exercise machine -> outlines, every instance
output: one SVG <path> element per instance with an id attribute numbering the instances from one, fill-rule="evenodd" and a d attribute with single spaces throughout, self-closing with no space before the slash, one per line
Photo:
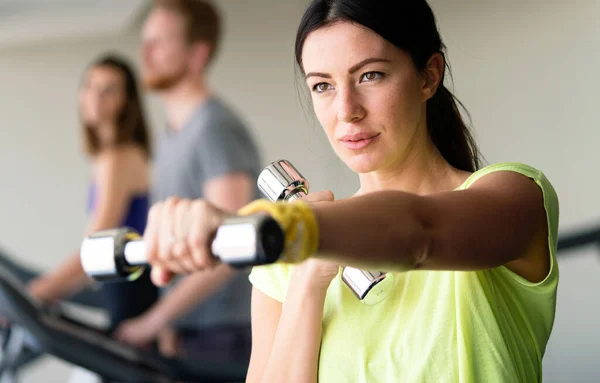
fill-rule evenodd
<path id="1" fill-rule="evenodd" d="M 0 267 L 0 315 L 11 323 L 0 331 L 0 383 L 16 383 L 19 368 L 42 352 L 52 355 L 71 364 L 79 366 L 96 374 L 108 382 L 172 383 L 177 382 L 244 382 L 248 365 L 224 364 L 204 361 L 166 358 L 156 353 L 140 350 L 113 340 L 104 332 L 71 316 L 56 306 L 44 306 L 26 294 L 26 287 L 13 275 L 5 269 Z"/>

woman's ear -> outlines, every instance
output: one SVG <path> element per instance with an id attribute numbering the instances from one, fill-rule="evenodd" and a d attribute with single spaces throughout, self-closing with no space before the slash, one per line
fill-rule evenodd
<path id="1" fill-rule="evenodd" d="M 426 101 L 433 97 L 437 91 L 442 81 L 445 68 L 445 60 L 443 55 L 439 51 L 431 56 L 423 73 L 424 83 L 423 82 L 422 95 L 423 101 Z"/>

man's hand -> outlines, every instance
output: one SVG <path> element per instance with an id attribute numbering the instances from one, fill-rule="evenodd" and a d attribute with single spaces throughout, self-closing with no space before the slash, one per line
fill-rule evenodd
<path id="1" fill-rule="evenodd" d="M 3 328 L 8 328 L 10 326 L 10 322 L 7 319 L 0 315 L 0 329 Z"/>
<path id="2" fill-rule="evenodd" d="M 159 333 L 163 330 L 165 326 L 157 320 L 147 315 L 142 315 L 135 318 L 127 320 L 121 323 L 115 332 L 114 337 L 121 342 L 141 348 L 148 346 L 152 342 L 157 339 Z"/>
<path id="3" fill-rule="evenodd" d="M 47 277 L 41 277 L 31 281 L 27 286 L 28 293 L 34 298 L 40 302 L 48 304 L 52 304 L 62 298 L 55 290 L 56 289 L 52 286 L 56 284 Z"/>
<path id="4" fill-rule="evenodd" d="M 167 357 L 174 358 L 181 355 L 180 338 L 176 331 L 170 327 L 166 327 L 159 333 L 158 338 L 158 345 L 159 351 L 163 356 Z"/>

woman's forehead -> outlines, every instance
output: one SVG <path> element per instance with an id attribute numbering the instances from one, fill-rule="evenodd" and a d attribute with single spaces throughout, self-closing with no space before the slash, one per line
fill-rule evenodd
<path id="1" fill-rule="evenodd" d="M 119 83 L 123 82 L 123 75 L 120 70 L 111 67 L 105 66 L 97 66 L 90 69 L 87 74 L 87 78 L 97 81 L 104 82 Z"/>
<path id="2" fill-rule="evenodd" d="M 349 68 L 355 64 L 369 58 L 379 58 L 393 61 L 397 49 L 379 35 L 368 28 L 349 22 L 338 22 L 311 32 L 307 37 L 303 47 L 302 56 L 303 70 L 307 72 Z"/>

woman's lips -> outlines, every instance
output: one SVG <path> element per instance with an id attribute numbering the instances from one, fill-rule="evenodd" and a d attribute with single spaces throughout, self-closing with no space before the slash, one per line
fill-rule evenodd
<path id="1" fill-rule="evenodd" d="M 339 140 L 344 147 L 351 150 L 358 150 L 362 149 L 366 147 L 374 141 L 379 135 L 379 133 L 371 133 L 366 132 L 360 133 L 346 135 L 340 138 Z"/>

